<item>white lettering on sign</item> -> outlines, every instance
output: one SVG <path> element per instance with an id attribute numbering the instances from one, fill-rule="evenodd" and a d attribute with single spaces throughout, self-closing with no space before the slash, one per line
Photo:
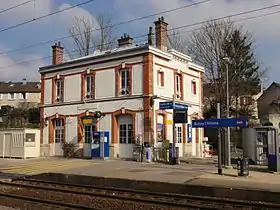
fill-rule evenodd
<path id="1" fill-rule="evenodd" d="M 194 122 L 194 126 L 208 126 L 206 125 L 212 126 L 219 125 L 219 122 L 217 121 L 205 121 L 203 122 Z"/>

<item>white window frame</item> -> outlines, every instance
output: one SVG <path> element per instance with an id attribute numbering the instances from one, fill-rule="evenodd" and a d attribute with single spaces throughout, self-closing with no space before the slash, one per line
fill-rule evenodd
<path id="1" fill-rule="evenodd" d="M 62 102 L 63 100 L 63 81 L 62 79 L 58 79 L 57 81 L 56 79 L 56 102 Z"/>
<path id="2" fill-rule="evenodd" d="M 182 126 L 178 126 L 177 125 L 176 130 L 177 143 L 182 143 L 183 135 L 182 136 L 183 132 Z"/>
<path id="3" fill-rule="evenodd" d="M 15 100 L 16 98 L 16 93 L 9 93 L 8 97 L 9 95 L 9 100 Z M 13 96 L 13 97 L 12 98 L 12 96 Z"/>
<path id="4" fill-rule="evenodd" d="M 64 125 L 65 123 L 63 119 L 59 118 L 55 119 L 54 120 L 54 141 L 55 143 L 59 143 L 64 142 L 65 138 L 64 133 L 65 125 Z"/>
<path id="5" fill-rule="evenodd" d="M 93 87 L 94 89 L 93 85 L 93 82 L 94 78 L 92 74 L 87 74 L 85 78 L 85 82 L 86 80 L 85 84 L 86 94 L 86 98 L 92 98 L 93 96 Z"/>
<path id="6" fill-rule="evenodd" d="M 20 100 L 26 100 L 27 98 L 27 94 L 29 93 L 26 92 L 22 92 L 18 94 Z M 25 93 L 25 98 L 24 96 Z"/>
<path id="7" fill-rule="evenodd" d="M 131 125 L 133 124 L 123 123 L 119 125 L 119 143 L 122 144 L 132 144 L 133 142 L 132 143 L 133 133 L 133 125 Z"/>
<path id="8" fill-rule="evenodd" d="M 127 95 L 131 93 L 129 91 L 130 87 L 130 72 L 129 68 L 125 68 L 120 70 L 120 94 L 123 95 Z"/>
<path id="9" fill-rule="evenodd" d="M 92 143 L 93 137 L 93 132 L 97 131 L 96 130 L 96 125 L 84 125 L 84 137 L 85 143 L 90 144 Z"/>

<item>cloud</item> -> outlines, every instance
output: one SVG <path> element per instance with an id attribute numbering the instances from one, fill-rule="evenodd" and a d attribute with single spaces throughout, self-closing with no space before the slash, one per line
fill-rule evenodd
<path id="1" fill-rule="evenodd" d="M 84 18 L 86 20 L 90 21 L 90 22 L 95 28 L 99 28 L 99 24 L 95 16 L 90 13 L 86 10 L 82 8 L 78 7 L 76 7 L 74 8 L 58 14 L 58 15 L 53 17 L 57 22 L 58 24 L 67 30 L 72 26 L 74 18 L 76 17 L 80 18 Z M 67 4 L 63 4 L 59 6 L 58 10 L 62 10 L 70 7 L 73 5 Z"/>
<path id="2" fill-rule="evenodd" d="M 43 15 L 48 14 L 52 11 L 53 0 L 40 0 L 38 1 L 31 1 L 31 2 L 18 7 L 3 13 L 2 14 L 0 13 L 0 17 L 6 21 L 9 20 L 9 23 L 18 23 L 19 21 L 24 22 Z M 4 10 L 13 7 L 22 3 L 26 1 L 27 0 L 8 0 L 6 1 L 1 1 L 0 10 L 0 12 Z"/>
<path id="3" fill-rule="evenodd" d="M 206 3 L 164 14 L 163 15 L 173 28 L 194 23 L 207 20 L 212 19 L 256 9 L 276 4 L 280 4 L 278 0 L 217 0 L 213 0 Z M 122 8 L 126 15 L 133 15 L 134 17 L 138 17 L 152 13 L 156 13 L 176 8 L 193 3 L 202 2 L 197 0 L 188 1 L 186 0 L 152 0 L 154 1 L 146 0 L 136 0 L 132 1 L 120 0 L 116 2 L 116 8 Z M 280 29 L 277 24 L 278 20 L 276 15 L 269 16 L 241 22 L 246 28 L 257 36 L 257 38 L 261 38 L 264 36 L 269 36 L 274 37 L 280 35 Z M 270 12 L 279 11 L 278 18 L 280 14 L 280 6 L 275 8 L 236 17 L 230 18 L 233 20 L 260 15 Z M 140 26 L 143 22 L 143 21 L 134 22 L 134 27 Z M 137 10 L 131 10 L 128 8 L 137 8 Z M 190 27 L 181 29 L 182 30 L 190 29 Z M 271 33 L 267 33 L 268 30 Z M 196 26 L 195 28 L 200 26 Z"/>
<path id="4" fill-rule="evenodd" d="M 89 20 L 98 28 L 99 24 L 94 16 L 84 9 L 79 7 L 76 7 L 41 20 L 35 21 L 35 25 L 30 24 L 14 29 L 19 35 L 22 30 L 22 36 L 29 36 L 33 38 L 30 39 L 26 39 L 31 43 L 21 42 L 22 41 L 17 42 L 16 47 L 12 47 L 9 45 L 15 45 L 11 38 L 5 37 L 8 42 L 0 39 L 0 52 L 6 52 L 12 49 L 21 47 L 19 44 L 23 46 L 31 45 L 35 43 L 53 39 L 65 36 L 68 34 L 68 30 L 72 24 L 72 21 L 75 16 L 82 16 Z M 45 45 L 41 51 L 34 48 L 14 54 L 4 54 L 0 55 L 0 80 L 10 80 L 17 81 L 26 78 L 30 81 L 39 80 L 40 76 L 38 72 L 39 67 L 51 64 L 51 59 L 43 59 L 51 54 L 46 55 L 45 52 L 51 52 L 51 45 Z M 53 12 L 71 7 L 73 5 L 67 4 L 62 4 L 55 7 L 54 0 L 42 0 L 38 1 L 35 1 L 35 8 L 33 2 L 21 6 L 8 12 L 0 13 L 0 22 L 1 28 L 3 28 L 33 19 L 35 17 L 39 17 Z M 10 0 L 1 2 L 0 11 L 12 7 L 27 0 Z M 68 54 L 64 54 L 64 60 L 66 61 L 70 59 Z M 32 31 L 32 35 L 25 32 L 29 30 Z M 39 40 L 33 40 L 34 37 Z M 20 62 L 22 61 L 31 61 L 29 62 Z M 14 32 L 13 30 L 8 32 Z"/>
<path id="5" fill-rule="evenodd" d="M 46 65 L 46 63 L 43 57 L 39 55 L 33 54 L 24 54 L 21 58 L 22 61 L 30 61 L 30 62 L 19 63 L 18 58 L 15 62 L 12 58 L 5 54 L 2 55 L 0 55 L 0 69 L 1 81 L 21 81 L 23 77 L 24 78 L 27 78 L 28 81 L 39 81 L 40 77 L 39 73 L 38 72 L 38 66 L 42 66 Z M 1 46 L 0 47 L 0 51 L 6 51 L 9 49 L 8 48 Z"/>

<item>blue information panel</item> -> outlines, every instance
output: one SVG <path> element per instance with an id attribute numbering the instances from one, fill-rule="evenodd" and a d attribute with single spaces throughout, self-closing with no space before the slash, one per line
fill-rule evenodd
<path id="1" fill-rule="evenodd" d="M 160 110 L 171 109 L 188 109 L 188 106 L 184 104 L 175 103 L 173 107 L 173 101 L 168 101 L 166 102 L 160 102 L 159 105 Z"/>
<path id="2" fill-rule="evenodd" d="M 192 127 L 195 128 L 212 128 L 229 127 L 247 127 L 248 122 L 248 118 L 221 118 L 219 119 L 208 119 L 196 120 L 192 120 Z"/>

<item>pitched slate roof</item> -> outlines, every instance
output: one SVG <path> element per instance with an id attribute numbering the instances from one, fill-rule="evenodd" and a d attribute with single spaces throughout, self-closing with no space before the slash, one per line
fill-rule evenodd
<path id="1" fill-rule="evenodd" d="M 40 82 L 25 82 L 27 83 L 19 82 L 14 83 L 12 82 L 7 83 L 5 82 L 0 82 L 0 93 L 20 93 L 24 92 L 31 93 L 40 93 L 41 91 L 41 86 Z"/>

